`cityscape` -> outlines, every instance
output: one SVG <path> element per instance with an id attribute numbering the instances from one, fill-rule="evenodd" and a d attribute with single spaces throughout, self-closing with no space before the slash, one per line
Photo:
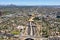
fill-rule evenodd
<path id="1" fill-rule="evenodd" d="M 0 0 L 0 40 L 60 40 L 60 2 L 59 4 L 60 1 L 59 0 L 55 1 L 57 0 L 50 1 L 46 0 L 45 1 L 43 0 L 31 0 L 33 1 L 29 0 L 30 1 L 26 0 L 22 0 L 24 1 L 20 0 L 21 1 L 17 0 L 16 1 L 14 0 L 13 1 L 11 0 L 7 1 L 7 0 L 4 1 Z"/>
<path id="2" fill-rule="evenodd" d="M 57 7 L 51 6 L 17 6 L 11 5 L 13 6 L 8 5 L 10 6 L 0 6 L 0 40 L 60 40 L 59 36 L 60 38 L 60 9 L 58 5 Z"/>

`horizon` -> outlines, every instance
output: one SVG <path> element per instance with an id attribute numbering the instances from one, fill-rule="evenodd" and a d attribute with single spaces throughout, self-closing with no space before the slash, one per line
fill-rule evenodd
<path id="1" fill-rule="evenodd" d="M 12 4 L 8 4 L 6 5 L 0 5 L 1 6 L 60 6 L 60 5 L 18 5 Z"/>
<path id="2" fill-rule="evenodd" d="M 3 0 L 5 1 L 1 0 L 0 1 L 0 5 L 9 5 L 13 4 L 14 5 L 27 6 L 32 6 L 41 5 L 45 6 L 43 5 L 60 5 L 60 0 Z"/>

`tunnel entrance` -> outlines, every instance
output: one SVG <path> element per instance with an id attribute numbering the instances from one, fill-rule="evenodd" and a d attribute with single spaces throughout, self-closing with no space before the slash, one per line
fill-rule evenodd
<path id="1" fill-rule="evenodd" d="M 24 39 L 27 40 L 35 40 L 31 38 L 26 38 L 28 39 Z"/>

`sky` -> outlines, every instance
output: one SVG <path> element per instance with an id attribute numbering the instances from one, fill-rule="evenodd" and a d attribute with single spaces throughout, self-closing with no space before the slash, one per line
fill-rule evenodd
<path id="1" fill-rule="evenodd" d="M 17 5 L 60 5 L 60 0 L 0 0 L 0 5 L 8 5 L 12 4 Z"/>

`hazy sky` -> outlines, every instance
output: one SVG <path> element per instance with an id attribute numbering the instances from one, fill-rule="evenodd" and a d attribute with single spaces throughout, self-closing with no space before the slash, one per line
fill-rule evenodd
<path id="1" fill-rule="evenodd" d="M 6 5 L 10 4 L 21 5 L 60 5 L 60 0 L 0 0 L 0 5 Z"/>

